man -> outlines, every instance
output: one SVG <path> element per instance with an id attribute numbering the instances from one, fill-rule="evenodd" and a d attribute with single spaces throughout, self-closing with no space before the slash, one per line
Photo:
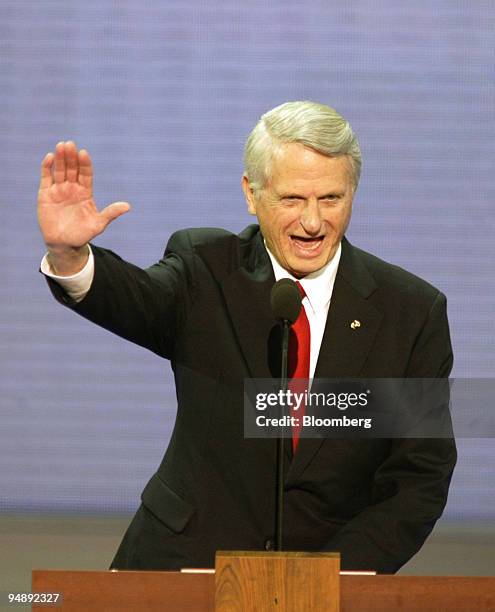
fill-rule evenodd
<path id="1" fill-rule="evenodd" d="M 276 325 L 268 300 L 275 280 L 284 277 L 298 278 L 305 292 L 303 303 L 310 328 L 309 374 L 316 377 L 421 378 L 447 377 L 452 367 L 452 355 L 444 296 L 428 283 L 349 244 L 345 237 L 361 166 L 360 148 L 350 126 L 334 109 L 310 102 L 291 102 L 264 114 L 247 141 L 242 184 L 249 210 L 260 222 L 237 235 L 222 230 L 196 229 L 174 233 L 161 261 L 145 271 L 121 260 L 117 255 L 88 243 L 130 207 L 126 202 L 113 203 L 99 213 L 92 198 L 92 168 L 89 154 L 67 141 L 43 159 L 39 203 L 39 221 L 49 252 L 41 266 L 57 299 L 92 321 L 171 360 L 177 388 L 178 414 L 171 440 L 160 467 L 144 489 L 141 504 L 113 561 L 113 568 L 146 569 L 213 566 L 215 549 L 273 549 L 275 501 L 275 441 L 243 438 L 243 380 L 278 376 L 274 363 L 273 331 Z M 293 456 L 289 448 L 285 456 L 284 549 L 341 552 L 342 568 L 393 573 L 417 552 L 443 510 L 456 457 L 454 443 L 447 439 L 387 439 L 325 440 L 301 439 Z"/>

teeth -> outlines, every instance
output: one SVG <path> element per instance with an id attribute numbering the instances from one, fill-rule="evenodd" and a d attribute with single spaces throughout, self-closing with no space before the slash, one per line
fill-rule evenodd
<path id="1" fill-rule="evenodd" d="M 314 250 L 318 248 L 322 241 L 322 238 L 313 238 L 293 237 L 293 240 L 297 243 L 299 247 L 305 250 Z"/>

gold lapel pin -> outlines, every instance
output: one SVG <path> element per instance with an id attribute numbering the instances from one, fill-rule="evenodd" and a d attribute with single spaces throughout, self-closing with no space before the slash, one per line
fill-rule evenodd
<path id="1" fill-rule="evenodd" d="M 358 320 L 353 320 L 350 324 L 351 329 L 355 330 L 356 329 L 361 327 L 361 322 Z"/>

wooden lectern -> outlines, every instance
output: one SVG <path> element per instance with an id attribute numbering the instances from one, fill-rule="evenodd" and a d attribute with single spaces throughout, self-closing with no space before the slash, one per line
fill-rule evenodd
<path id="1" fill-rule="evenodd" d="M 62 592 L 62 604 L 53 610 L 70 612 L 244 612 L 255 610 L 259 612 L 311 612 L 340 610 L 344 612 L 478 612 L 495 611 L 495 577 L 430 577 L 383 575 L 338 575 L 339 555 L 306 555 L 302 553 L 218 553 L 215 573 L 194 573 L 147 571 L 80 571 L 34 570 L 32 574 L 32 592 Z M 32 610 L 47 611 L 47 606 L 33 606 Z"/>
<path id="2" fill-rule="evenodd" d="M 217 552 L 215 574 L 215 612 L 253 612 L 270 611 L 299 612 L 303 611 L 324 612 L 340 612 L 339 588 L 340 555 L 336 553 L 274 552 Z"/>

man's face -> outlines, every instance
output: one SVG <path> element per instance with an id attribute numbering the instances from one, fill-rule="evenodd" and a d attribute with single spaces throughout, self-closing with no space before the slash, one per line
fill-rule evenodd
<path id="1" fill-rule="evenodd" d="M 275 154 L 271 167 L 271 176 L 257 198 L 250 188 L 247 178 L 243 176 L 243 188 L 247 199 L 249 212 L 257 216 L 260 227 L 268 247 L 282 267 L 296 277 L 303 277 L 322 268 L 332 259 L 345 232 L 351 217 L 353 194 L 350 160 L 345 156 L 330 158 L 298 143 L 290 143 L 282 146 L 281 150 Z"/>

